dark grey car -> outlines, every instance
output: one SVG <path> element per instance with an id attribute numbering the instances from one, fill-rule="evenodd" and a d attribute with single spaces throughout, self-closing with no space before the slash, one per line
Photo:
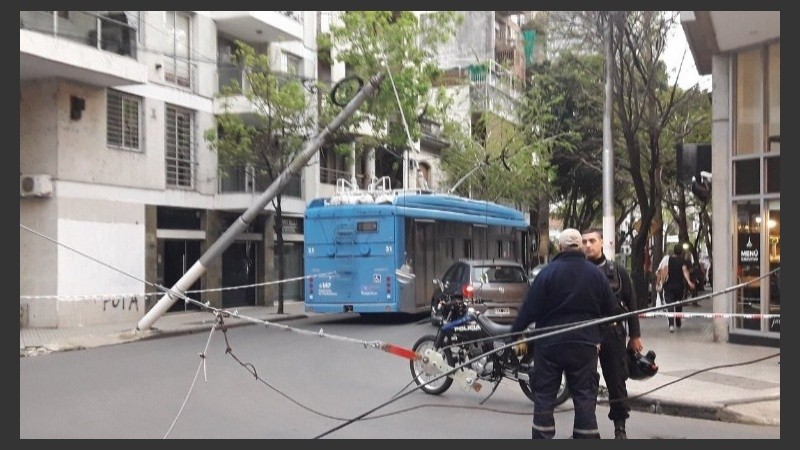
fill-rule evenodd
<path id="1" fill-rule="evenodd" d="M 431 300 L 431 320 L 434 325 L 440 325 L 442 318 L 437 306 L 440 300 L 448 296 L 463 298 L 474 302 L 471 306 L 493 320 L 500 323 L 511 323 L 516 318 L 529 286 L 528 279 L 524 267 L 519 263 L 509 260 L 491 260 L 465 259 L 452 264 L 445 272 L 440 280 L 433 280 L 437 286 Z"/>

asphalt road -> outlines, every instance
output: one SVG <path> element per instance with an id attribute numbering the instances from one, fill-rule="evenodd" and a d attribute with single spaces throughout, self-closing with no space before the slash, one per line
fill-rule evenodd
<path id="1" fill-rule="evenodd" d="M 488 400 L 480 405 L 490 387 L 478 394 L 455 386 L 441 396 L 430 396 L 417 390 L 396 400 L 395 396 L 413 386 L 407 360 L 362 344 L 377 340 L 410 348 L 417 338 L 434 330 L 428 322 L 412 319 L 383 323 L 353 316 L 322 316 L 286 323 L 305 334 L 255 325 L 215 331 L 20 359 L 20 438 L 160 439 L 235 438 L 268 439 L 388 439 L 529 439 L 532 405 L 515 383 L 504 381 Z M 780 427 L 737 424 L 633 412 L 628 424 L 628 437 L 650 439 L 780 439 Z M 557 439 L 571 435 L 572 412 L 557 413 Z M 612 423 L 606 418 L 607 408 L 600 406 L 597 411 L 602 437 L 613 437 Z"/>

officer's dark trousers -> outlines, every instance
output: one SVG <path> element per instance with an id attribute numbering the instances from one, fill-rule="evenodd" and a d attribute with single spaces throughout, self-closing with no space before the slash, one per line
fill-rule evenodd
<path id="1" fill-rule="evenodd" d="M 599 358 L 603 376 L 609 395 L 609 403 L 610 411 L 608 415 L 609 419 L 613 420 L 628 419 L 630 408 L 628 404 L 626 385 L 625 381 L 628 377 L 626 358 L 626 330 L 620 323 L 615 325 L 601 325 L 602 339 Z"/>
<path id="2" fill-rule="evenodd" d="M 596 404 L 598 392 L 599 375 L 597 371 L 598 351 L 596 345 L 575 343 L 545 345 L 534 345 L 534 366 L 532 370 L 531 388 L 534 394 L 534 408 L 532 430 L 532 439 L 552 439 L 555 434 L 554 410 L 557 393 L 564 373 L 572 395 L 574 411 L 573 439 L 600 438 L 596 417 Z"/>

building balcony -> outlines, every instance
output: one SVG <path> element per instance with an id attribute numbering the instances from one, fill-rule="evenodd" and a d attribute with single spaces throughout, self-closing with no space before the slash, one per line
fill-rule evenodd
<path id="1" fill-rule="evenodd" d="M 420 142 L 422 147 L 431 152 L 439 152 L 450 144 L 442 138 L 442 127 L 440 123 L 423 117 L 420 121 L 421 135 Z"/>
<path id="2" fill-rule="evenodd" d="M 215 114 L 231 113 L 236 114 L 252 114 L 261 112 L 246 98 L 245 93 L 249 93 L 251 88 L 244 69 L 236 65 L 230 64 L 219 63 L 217 69 L 217 78 L 218 92 L 223 92 L 227 89 L 231 89 L 233 94 L 227 98 L 221 97 L 215 97 L 213 104 L 213 109 Z M 280 88 L 283 84 L 293 82 L 299 82 L 307 89 L 309 96 L 313 89 L 312 80 L 285 72 L 273 71 L 277 79 L 277 86 Z M 234 95 L 237 93 L 241 95 Z"/>
<path id="3" fill-rule="evenodd" d="M 513 32 L 504 27 L 495 31 L 495 51 L 505 51 L 517 49 L 517 48 L 522 49 L 522 44 L 521 33 L 518 29 Z"/>
<path id="4" fill-rule="evenodd" d="M 231 37 L 252 43 L 263 43 L 298 40 L 303 40 L 303 24 L 302 11 L 211 11 L 210 16 L 216 23 L 218 31 L 223 32 Z"/>
<path id="5" fill-rule="evenodd" d="M 20 11 L 20 81 L 36 79 L 63 78 L 95 86 L 105 87 L 146 83 L 148 79 L 146 66 L 136 61 L 136 29 L 122 22 L 121 18 L 114 18 L 93 12 L 79 11 Z"/>
<path id="6" fill-rule="evenodd" d="M 236 193 L 261 194 L 271 185 L 274 180 L 269 177 L 264 167 L 252 165 L 239 166 L 220 171 L 219 178 L 219 186 L 218 193 L 223 194 Z M 282 196 L 301 198 L 301 179 L 299 174 L 294 174 L 282 192 Z"/>
<path id="7" fill-rule="evenodd" d="M 523 94 L 525 86 L 523 80 L 521 79 L 510 70 L 504 67 L 495 61 L 491 60 L 480 64 L 472 64 L 468 66 L 458 66 L 445 70 L 439 82 L 443 85 L 451 85 L 464 84 L 468 83 L 473 89 L 490 89 L 498 91 L 513 99 L 518 100 Z"/>
<path id="8" fill-rule="evenodd" d="M 523 80 L 525 78 L 526 68 L 526 61 L 525 54 L 521 46 L 506 50 L 503 51 L 496 49 L 495 54 L 495 60 L 500 66 L 505 68 L 512 73 L 512 75 L 519 80 Z"/>
<path id="9" fill-rule="evenodd" d="M 327 167 L 320 167 L 320 183 L 332 185 L 336 185 L 339 181 L 337 180 L 344 180 L 349 183 L 351 181 L 352 175 L 349 170 L 343 170 Z M 362 187 L 364 184 L 365 177 L 363 173 L 357 173 L 356 176 L 357 184 Z"/>

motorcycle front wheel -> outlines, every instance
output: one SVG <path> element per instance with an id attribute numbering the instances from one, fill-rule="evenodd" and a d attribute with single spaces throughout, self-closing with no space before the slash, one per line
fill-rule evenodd
<path id="1" fill-rule="evenodd" d="M 560 405 L 567 401 L 570 397 L 570 392 L 567 384 L 566 377 L 562 372 L 561 382 L 556 397 L 556 406 Z M 534 395 L 528 380 L 520 379 L 519 384 L 525 395 L 532 401 L 534 401 Z M 521 367 L 532 368 L 533 366 L 533 355 L 529 352 L 528 354 L 524 355 L 521 361 Z M 531 374 L 530 368 L 528 373 Z"/>
<path id="2" fill-rule="evenodd" d="M 427 394 L 438 395 L 446 391 L 453 384 L 453 379 L 449 376 L 440 376 L 443 374 L 427 374 L 424 369 L 424 364 L 422 360 L 418 358 L 410 361 L 410 370 L 415 383 L 420 386 L 420 389 Z M 423 356 L 426 350 L 431 349 L 442 355 L 444 360 L 448 366 L 454 367 L 454 360 L 450 349 L 437 349 L 435 345 L 436 336 L 432 335 L 425 335 L 417 340 L 412 348 L 414 352 Z M 441 377 L 433 381 L 436 377 Z"/>

